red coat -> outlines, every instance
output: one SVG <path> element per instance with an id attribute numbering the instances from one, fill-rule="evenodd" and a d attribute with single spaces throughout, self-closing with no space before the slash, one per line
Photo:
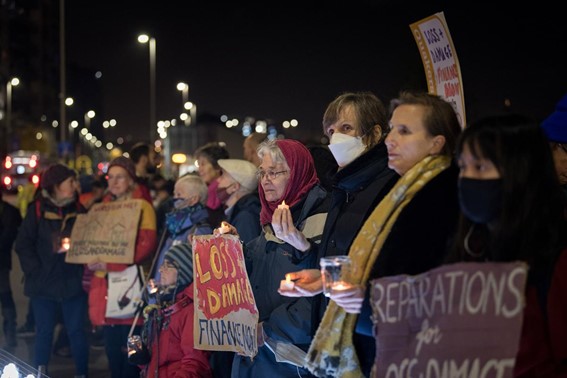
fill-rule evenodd
<path id="1" fill-rule="evenodd" d="M 195 377 L 204 378 L 212 378 L 212 372 L 209 363 L 210 352 L 194 348 L 194 314 L 193 291 L 193 283 L 181 293 L 176 296 L 176 305 L 185 299 L 188 299 L 187 305 L 178 309 L 168 317 L 164 315 L 162 321 L 169 322 L 168 326 L 159 333 L 159 348 L 155 339 L 150 347 L 152 361 L 143 370 L 145 374 L 144 377 L 149 378 L 157 377 L 162 378 L 191 378 Z M 155 375 L 156 363 L 159 367 L 158 375 Z M 165 309 L 166 311 L 175 305 Z"/>
<path id="2" fill-rule="evenodd" d="M 92 324 L 96 326 L 105 325 L 114 325 L 116 324 L 129 325 L 133 324 L 133 318 L 117 319 L 105 318 L 106 302 L 107 290 L 108 286 L 106 277 L 107 271 L 119 271 L 126 269 L 130 265 L 126 264 L 108 263 L 106 271 L 96 271 L 92 278 L 89 291 L 89 316 Z M 156 222 L 156 214 L 151 203 L 146 200 L 142 200 L 142 208 L 141 217 L 138 230 L 134 255 L 134 263 L 139 264 L 151 260 L 156 250 L 157 243 Z M 132 194 L 131 199 L 144 199 L 144 195 L 139 185 L 137 185 Z M 137 323 L 141 325 L 143 322 L 140 318 Z M 102 201 L 108 202 L 109 196 Z"/>
<path id="3" fill-rule="evenodd" d="M 538 297 L 539 293 L 536 288 L 532 286 L 528 287 L 526 297 L 526 306 L 524 310 L 524 319 L 519 351 L 517 356 L 514 375 L 518 377 L 531 378 L 552 378 L 567 377 L 567 365 L 563 362 L 567 361 L 567 248 L 559 257 L 555 267 L 547 299 L 547 322 L 541 308 Z"/>

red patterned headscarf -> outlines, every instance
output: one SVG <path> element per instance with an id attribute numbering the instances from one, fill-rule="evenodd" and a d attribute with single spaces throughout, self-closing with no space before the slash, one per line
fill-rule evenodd
<path id="1" fill-rule="evenodd" d="M 296 204 L 301 201 L 314 186 L 319 183 L 315 168 L 313 159 L 308 149 L 299 141 L 288 139 L 275 141 L 277 145 L 282 152 L 290 171 L 290 179 L 287 184 L 282 198 L 274 202 L 268 202 L 265 198 L 264 191 L 260 181 L 258 187 L 260 200 L 262 206 L 260 216 L 261 225 L 271 223 L 273 212 L 283 200 L 291 208 Z"/>

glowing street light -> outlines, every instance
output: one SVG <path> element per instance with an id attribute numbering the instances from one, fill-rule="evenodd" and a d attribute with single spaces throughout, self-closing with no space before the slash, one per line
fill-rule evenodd
<path id="1" fill-rule="evenodd" d="M 84 114 L 84 124 L 86 129 L 90 129 L 90 123 L 91 119 L 95 117 L 96 115 L 95 111 L 91 110 L 90 110 Z"/>
<path id="2" fill-rule="evenodd" d="M 179 82 L 177 85 L 177 90 L 181 91 L 182 93 L 182 99 L 184 106 L 188 101 L 189 89 L 189 85 L 183 82 Z"/>
<path id="3" fill-rule="evenodd" d="M 7 117 L 6 122 L 8 146 L 8 151 L 11 151 L 10 144 L 11 125 L 12 107 L 12 91 L 13 87 L 19 85 L 20 81 L 16 76 L 7 82 L 7 87 L 6 91 L 7 95 L 6 102 L 6 111 Z"/>
<path id="4" fill-rule="evenodd" d="M 145 44 L 145 43 L 149 43 L 150 74 L 150 137 L 153 141 L 153 129 L 156 122 L 156 42 L 155 38 L 149 36 L 145 34 L 138 35 L 138 42 Z"/>

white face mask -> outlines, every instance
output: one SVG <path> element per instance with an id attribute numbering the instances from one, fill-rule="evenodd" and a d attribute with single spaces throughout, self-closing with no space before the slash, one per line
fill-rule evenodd
<path id="1" fill-rule="evenodd" d="M 329 147 L 339 167 L 344 167 L 361 155 L 365 151 L 366 147 L 363 143 L 361 137 L 355 137 L 339 133 L 334 133 L 331 137 Z"/>

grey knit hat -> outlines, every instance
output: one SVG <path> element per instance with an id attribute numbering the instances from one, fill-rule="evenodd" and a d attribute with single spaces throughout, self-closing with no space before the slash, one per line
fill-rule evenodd
<path id="1" fill-rule="evenodd" d="M 182 243 L 171 247 L 164 255 L 164 259 L 175 266 L 178 271 L 178 285 L 182 286 L 191 284 L 193 280 L 193 264 L 192 249 L 190 243 Z"/>

